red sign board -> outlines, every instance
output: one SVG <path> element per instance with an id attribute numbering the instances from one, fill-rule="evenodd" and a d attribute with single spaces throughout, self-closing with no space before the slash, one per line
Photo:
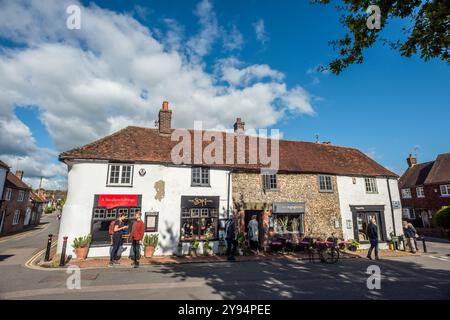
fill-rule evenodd
<path id="1" fill-rule="evenodd" d="M 138 195 L 99 195 L 98 200 L 98 206 L 101 207 L 106 207 L 107 209 L 111 209 L 117 207 L 130 207 L 137 206 L 138 204 Z"/>

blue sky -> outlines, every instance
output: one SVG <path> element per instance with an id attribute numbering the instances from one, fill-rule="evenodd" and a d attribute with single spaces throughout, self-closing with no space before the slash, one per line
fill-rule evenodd
<path id="1" fill-rule="evenodd" d="M 202 55 L 198 62 L 206 74 L 212 75 L 221 59 L 233 58 L 242 62 L 244 66 L 267 65 L 283 75 L 281 82 L 290 90 L 301 86 L 307 93 L 308 103 L 314 110 L 314 115 L 306 111 L 308 106 L 300 106 L 296 110 L 267 122 L 250 118 L 255 125 L 266 125 L 273 128 L 279 128 L 287 139 L 313 141 L 316 134 L 324 141 L 330 141 L 334 144 L 355 147 L 370 155 L 383 165 L 400 174 L 406 169 L 406 157 L 418 146 L 419 162 L 430 161 L 440 153 L 450 152 L 448 140 L 448 121 L 450 114 L 449 65 L 439 60 L 424 62 L 417 57 L 403 58 L 397 52 L 378 44 L 365 52 L 364 64 L 351 66 L 339 76 L 315 72 L 314 68 L 333 60 L 335 53 L 327 41 L 338 39 L 345 31 L 338 21 L 339 13 L 331 6 L 312 4 L 306 1 L 233 0 L 221 1 L 211 1 L 213 8 L 208 14 L 213 14 L 220 30 L 230 34 L 233 29 L 240 35 L 235 49 L 225 48 L 226 38 L 213 41 L 207 53 Z M 94 2 L 102 9 L 131 16 L 148 29 L 156 40 L 163 42 L 168 30 L 167 18 L 181 28 L 180 36 L 187 40 L 205 28 L 195 11 L 199 1 L 166 0 L 162 1 L 133 1 L 110 0 Z M 17 103 L 20 107 L 11 108 L 16 118 L 29 128 L 36 147 L 51 154 L 47 159 L 55 165 L 59 165 L 55 155 L 69 146 L 57 138 L 65 131 L 53 123 L 50 109 L 45 106 L 44 98 Z M 35 40 L 31 38 L 25 45 L 3 30 L 0 36 L 2 48 L 31 47 Z M 113 130 L 113 126 L 97 130 L 81 129 L 90 133 L 73 141 L 84 143 Z M 399 31 L 403 22 L 398 21 L 389 24 L 383 35 L 394 40 L 402 37 Z M 264 24 L 264 35 L 258 38 L 254 28 L 258 22 Z M 53 35 L 39 38 L 38 47 L 52 41 Z M 61 171 L 57 171 L 52 178 L 63 180 Z M 55 40 L 76 46 L 63 37 Z M 92 8 L 92 1 L 82 1 L 83 5 Z M 241 112 L 245 122 L 245 111 L 236 106 L 236 112 Z M 120 110 L 108 111 L 110 113 L 123 115 Z M 111 42 L 111 50 L 117 50 L 116 45 Z M 152 98 L 152 87 L 146 89 Z M 273 112 L 280 111 L 274 106 Z M 225 124 L 229 128 L 232 123 Z"/>

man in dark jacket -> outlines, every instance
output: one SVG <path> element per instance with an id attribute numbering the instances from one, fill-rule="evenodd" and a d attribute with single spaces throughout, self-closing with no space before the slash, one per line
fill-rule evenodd
<path id="1" fill-rule="evenodd" d="M 226 253 L 228 257 L 227 259 L 230 261 L 234 261 L 235 259 L 234 255 L 236 248 L 237 245 L 236 240 L 236 229 L 234 216 L 235 215 L 231 214 L 229 219 L 226 223 L 225 228 L 225 239 L 227 243 L 227 251 Z"/>
<path id="2" fill-rule="evenodd" d="M 379 259 L 378 254 L 378 230 L 375 219 L 371 218 L 369 224 L 367 227 L 366 233 L 368 237 L 370 242 L 370 246 L 367 257 L 368 259 L 372 260 L 372 252 L 374 248 L 375 250 L 375 259 L 377 260 Z"/>

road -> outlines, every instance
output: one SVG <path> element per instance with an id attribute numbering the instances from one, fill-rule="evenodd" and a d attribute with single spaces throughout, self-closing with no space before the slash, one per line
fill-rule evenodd
<path id="1" fill-rule="evenodd" d="M 46 237 L 49 232 L 57 233 L 58 224 L 54 216 L 46 216 L 42 222 L 47 223 L 46 229 L 4 241 L 0 240 L 0 299 L 208 299 L 386 299 L 450 299 L 450 243 L 428 242 L 429 253 L 423 256 L 384 259 L 376 263 L 363 259 L 345 259 L 334 265 L 286 260 L 204 264 L 193 264 L 154 266 L 144 266 L 138 269 L 127 267 L 81 270 L 81 289 L 67 290 L 66 281 L 71 274 L 67 274 L 65 270 L 33 270 L 24 266 L 25 261 L 45 245 Z M 372 290 L 367 289 L 367 268 L 371 265 L 378 265 L 381 271 L 381 289 Z"/>

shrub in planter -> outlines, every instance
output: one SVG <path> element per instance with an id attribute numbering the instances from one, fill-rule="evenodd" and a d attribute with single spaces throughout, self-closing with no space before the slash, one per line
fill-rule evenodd
<path id="1" fill-rule="evenodd" d="M 74 239 L 73 242 L 73 246 L 75 250 L 75 253 L 78 259 L 84 260 L 87 258 L 89 247 L 90 244 L 92 239 L 91 235 L 87 235 L 89 236 L 79 237 Z"/>
<path id="2" fill-rule="evenodd" d="M 203 245 L 203 254 L 206 256 L 208 256 L 212 255 L 212 249 L 211 245 L 209 241 L 209 238 L 206 238 Z"/>
<path id="3" fill-rule="evenodd" d="M 196 238 L 192 240 L 190 246 L 190 253 L 193 257 L 197 257 L 197 251 L 200 244 L 200 243 L 199 239 Z"/>
<path id="4" fill-rule="evenodd" d="M 159 235 L 157 234 L 146 234 L 144 238 L 144 256 L 147 258 L 151 258 L 154 254 L 155 248 L 157 247 Z"/>
<path id="5" fill-rule="evenodd" d="M 352 251 L 357 251 L 360 246 L 360 243 L 358 241 L 354 240 L 352 240 L 352 242 L 349 247 L 349 250 Z"/>
<path id="6" fill-rule="evenodd" d="M 450 229 L 450 206 L 444 206 L 436 213 L 436 217 L 435 220 L 437 225 L 442 228 L 446 229 Z"/>

